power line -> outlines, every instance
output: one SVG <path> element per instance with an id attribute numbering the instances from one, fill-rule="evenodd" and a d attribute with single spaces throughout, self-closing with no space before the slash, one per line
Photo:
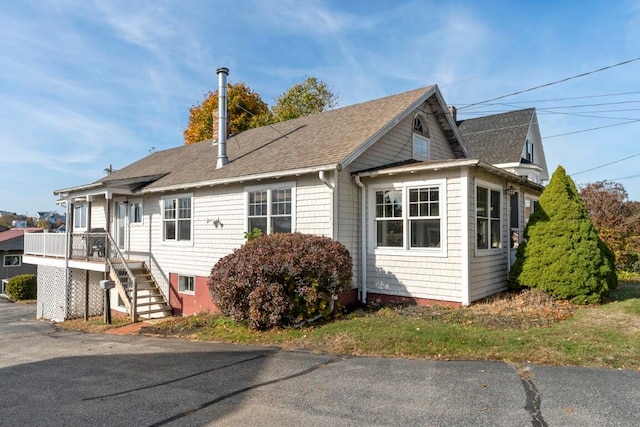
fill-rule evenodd
<path id="1" fill-rule="evenodd" d="M 640 91 L 632 91 L 626 92 L 607 94 L 597 95 L 589 95 L 576 97 L 556 98 L 538 100 L 524 101 L 512 102 L 509 104 L 527 104 L 544 102 L 559 101 L 573 100 L 582 99 L 597 98 L 604 97 L 619 96 L 635 94 L 639 94 Z M 466 108 L 472 104 L 467 105 L 465 104 L 460 104 L 463 106 L 458 109 Z M 504 105 L 499 103 L 493 104 L 481 103 L 487 105 Z"/>
<path id="2" fill-rule="evenodd" d="M 459 109 L 464 109 L 473 106 L 483 104 L 501 99 L 508 97 L 517 95 L 528 92 L 545 87 L 547 87 L 564 82 L 574 79 L 592 74 L 609 69 L 630 63 L 636 61 L 640 60 L 640 57 L 636 57 L 638 58 L 631 59 L 594 70 L 569 77 L 559 80 L 544 84 L 527 89 L 515 92 L 510 93 L 506 95 L 501 96 L 487 100 L 471 104 L 470 104 Z"/>
<path id="3" fill-rule="evenodd" d="M 576 131 L 553 135 L 544 137 L 544 139 L 549 139 L 558 137 L 563 136 L 575 134 L 582 133 L 590 131 L 619 126 L 627 124 L 640 122 L 640 119 L 633 119 L 635 120 L 631 120 L 620 123 L 608 125 L 597 127 L 580 130 Z"/>
<path id="4" fill-rule="evenodd" d="M 623 158 L 601 165 L 588 169 L 584 170 L 571 174 L 573 176 L 598 169 L 627 160 L 635 157 L 640 156 L 640 153 L 637 153 L 630 156 Z"/>

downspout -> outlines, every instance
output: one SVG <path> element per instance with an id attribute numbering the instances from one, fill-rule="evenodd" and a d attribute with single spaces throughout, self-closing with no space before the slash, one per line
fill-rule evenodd
<path id="1" fill-rule="evenodd" d="M 329 188 L 331 196 L 330 216 L 331 228 L 331 234 L 330 238 L 335 239 L 337 235 L 336 231 L 335 214 L 334 210 L 336 205 L 335 202 L 335 185 L 331 183 L 325 174 L 325 171 L 319 171 L 319 179 Z M 335 180 L 337 183 L 337 175 Z"/>
<path id="2" fill-rule="evenodd" d="M 366 279 L 366 270 L 367 272 L 366 262 L 366 190 L 365 186 L 361 181 L 359 176 L 355 174 L 354 180 L 356 184 L 361 190 L 361 201 L 360 205 L 361 211 L 361 228 L 360 255 L 361 273 L 360 271 L 361 279 L 361 290 L 360 295 L 362 303 L 366 303 L 367 294 Z"/>

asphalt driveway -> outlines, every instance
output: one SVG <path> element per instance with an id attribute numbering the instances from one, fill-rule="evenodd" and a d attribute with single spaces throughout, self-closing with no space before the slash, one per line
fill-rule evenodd
<path id="1" fill-rule="evenodd" d="M 57 328 L 54 324 L 35 320 L 35 306 L 0 302 L 0 426 L 168 425 L 183 426 L 275 426 L 288 425 L 335 426 L 640 426 L 640 372 L 577 368 L 533 366 L 515 367 L 505 363 L 468 361 L 447 362 L 388 358 L 364 358 L 281 351 L 277 348 L 245 346 L 144 337 L 81 333 Z"/>

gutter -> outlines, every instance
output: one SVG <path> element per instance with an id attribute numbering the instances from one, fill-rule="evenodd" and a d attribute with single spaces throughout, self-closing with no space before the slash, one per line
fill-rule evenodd
<path id="1" fill-rule="evenodd" d="M 323 171 L 325 172 L 333 170 L 341 171 L 343 165 L 339 164 L 328 165 L 285 171 L 271 172 L 260 174 L 237 176 L 193 183 L 187 183 L 177 184 L 154 188 L 145 188 L 140 193 L 145 194 L 174 191 L 180 191 L 188 189 L 206 187 L 210 186 L 225 185 L 250 181 L 268 179 L 278 179 L 283 177 L 307 174 Z"/>
<path id="2" fill-rule="evenodd" d="M 360 249 L 361 279 L 360 298 L 362 303 L 366 303 L 367 296 L 366 277 L 367 266 L 366 265 L 366 211 L 365 207 L 366 201 L 366 186 L 360 181 L 360 176 L 356 175 L 354 177 L 355 182 L 361 190 L 361 236 Z"/>

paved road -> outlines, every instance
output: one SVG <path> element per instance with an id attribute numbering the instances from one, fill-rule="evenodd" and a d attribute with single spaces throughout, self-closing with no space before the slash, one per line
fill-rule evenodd
<path id="1" fill-rule="evenodd" d="M 182 426 L 276 426 L 289 425 L 332 426 L 640 426 L 640 372 L 593 369 L 533 366 L 522 369 L 498 362 L 449 362 L 379 358 L 339 357 L 331 355 L 281 351 L 277 348 L 253 347 L 131 336 L 80 333 L 58 329 L 52 323 L 35 321 L 35 307 L 0 301 L 0 426 L 85 426 L 89 425 Z"/>

